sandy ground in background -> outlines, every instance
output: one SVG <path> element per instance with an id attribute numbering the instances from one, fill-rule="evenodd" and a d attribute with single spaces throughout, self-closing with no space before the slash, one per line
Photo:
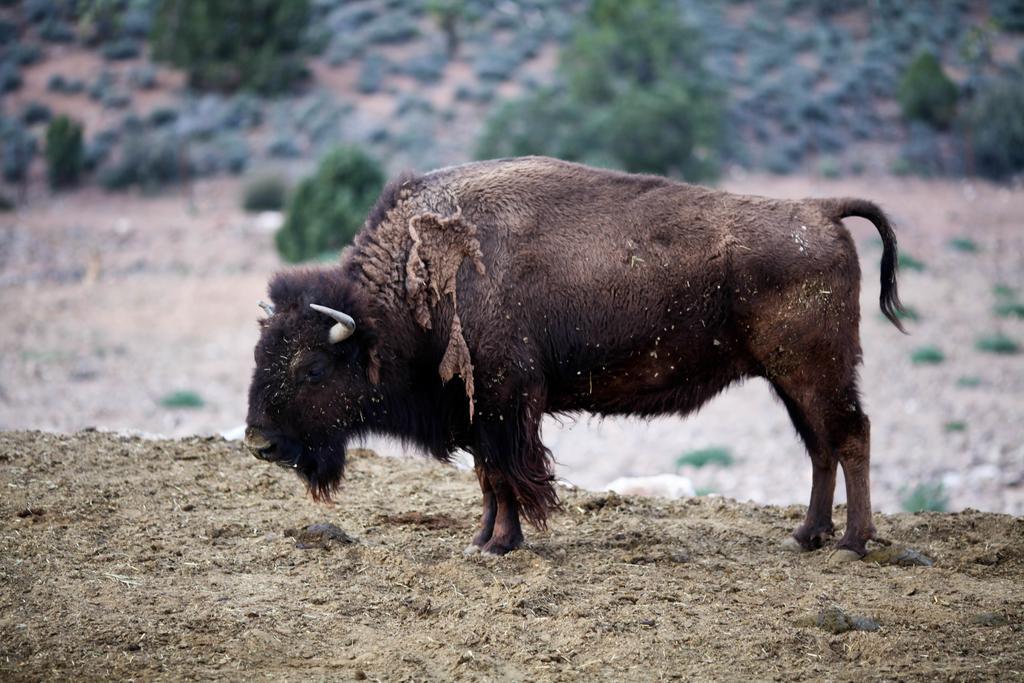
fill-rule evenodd
<path id="1" fill-rule="evenodd" d="M 268 227 L 238 209 L 239 182 L 222 179 L 198 184 L 193 210 L 181 194 L 147 198 L 81 190 L 0 218 L 0 429 L 73 430 L 89 426 L 175 435 L 220 432 L 243 423 L 258 309 L 268 276 L 279 266 Z M 857 219 L 847 221 L 858 242 L 864 270 L 862 337 L 865 353 L 862 384 L 873 427 L 873 494 L 879 510 L 898 511 L 901 491 L 920 482 L 943 482 L 952 507 L 1024 514 L 1024 356 L 990 356 L 973 349 L 977 336 L 999 330 L 1024 343 L 1024 321 L 994 318 L 992 285 L 1003 281 L 1024 294 L 1024 193 L 983 184 L 891 178 L 821 180 L 754 176 L 726 180 L 725 189 L 782 197 L 852 195 L 875 199 L 895 216 L 901 247 L 927 265 L 923 272 L 903 271 L 900 284 L 904 300 L 922 314 L 907 338 L 878 317 L 878 254 L 873 227 Z M 728 447 L 737 462 L 730 468 L 681 469 L 696 486 L 742 500 L 782 504 L 805 503 L 810 484 L 810 466 L 782 408 L 760 381 L 728 390 L 695 416 L 650 421 L 580 419 L 545 424 L 545 438 L 559 462 L 559 475 L 580 486 L 598 489 L 616 477 L 676 471 L 675 460 L 684 451 L 711 446 Z M 160 406 L 159 398 L 179 388 L 197 391 L 206 402 L 200 410 L 172 410 Z M 934 344 L 946 352 L 945 364 L 914 368 L 908 358 L 915 347 Z M 947 248 L 953 236 L 968 236 L 981 246 L 980 254 L 965 254 Z M 965 432 L 946 433 L 944 423 L 965 421 Z M 977 388 L 958 387 L 960 377 L 979 378 Z"/>
<path id="2" fill-rule="evenodd" d="M 987 513 L 875 515 L 880 536 L 929 556 L 935 566 L 830 565 L 827 552 L 788 554 L 777 543 L 803 515 L 801 507 L 773 508 L 703 497 L 676 502 L 562 491 L 565 507 L 545 534 L 529 530 L 526 547 L 504 558 L 464 557 L 460 551 L 472 532 L 480 493 L 472 475 L 438 465 L 357 454 L 351 460 L 343 503 L 330 508 L 307 501 L 292 473 L 255 461 L 236 443 L 194 438 L 179 442 L 147 441 L 86 432 L 68 437 L 17 432 L 0 435 L 0 676 L 9 681 L 50 679 L 349 680 L 899 680 L 1020 680 L 1024 675 L 1024 519 Z M 352 542 L 295 537 L 293 530 L 324 521 L 336 525 Z M 845 618 L 871 619 L 878 630 L 841 632 Z"/>

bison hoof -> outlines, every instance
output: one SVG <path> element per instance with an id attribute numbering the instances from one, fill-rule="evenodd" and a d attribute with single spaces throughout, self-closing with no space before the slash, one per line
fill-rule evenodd
<path id="1" fill-rule="evenodd" d="M 503 543 L 492 539 L 480 549 L 482 555 L 495 557 L 504 555 L 519 548 L 522 542 L 521 540 L 507 542 Z"/>
<path id="2" fill-rule="evenodd" d="M 472 542 L 463 549 L 463 555 L 467 557 L 472 556 L 481 552 L 481 548 Z"/>
<path id="3" fill-rule="evenodd" d="M 843 548 L 838 548 L 829 555 L 827 560 L 830 565 L 840 565 L 861 560 L 861 555 L 855 551 Z"/>

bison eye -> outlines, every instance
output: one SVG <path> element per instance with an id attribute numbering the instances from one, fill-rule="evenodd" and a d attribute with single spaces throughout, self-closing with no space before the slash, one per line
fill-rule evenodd
<path id="1" fill-rule="evenodd" d="M 307 382 L 315 384 L 323 380 L 326 375 L 326 366 L 320 364 L 312 365 L 307 372 L 305 378 Z"/>

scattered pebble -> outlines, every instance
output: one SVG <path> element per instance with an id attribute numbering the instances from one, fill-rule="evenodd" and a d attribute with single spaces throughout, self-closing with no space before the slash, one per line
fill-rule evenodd
<path id="1" fill-rule="evenodd" d="M 877 631 L 881 628 L 877 622 L 869 618 L 847 614 L 837 606 L 831 606 L 823 609 L 816 614 L 807 615 L 797 620 L 797 626 L 815 626 L 836 635 L 852 631 Z"/>
<path id="2" fill-rule="evenodd" d="M 302 549 L 319 548 L 327 549 L 333 545 L 346 545 L 356 543 L 355 539 L 350 536 L 340 528 L 330 523 L 317 523 L 300 530 L 292 528 L 285 530 L 284 535 L 296 539 L 296 548 Z"/>
<path id="3" fill-rule="evenodd" d="M 994 627 L 1007 625 L 1009 621 L 1005 615 L 997 612 L 982 612 L 970 616 L 970 623 L 977 625 L 989 627 Z"/>
<path id="4" fill-rule="evenodd" d="M 863 559 L 864 562 L 886 565 L 907 567 L 912 566 L 921 566 L 930 567 L 934 565 L 934 560 L 913 549 L 899 546 L 887 546 L 871 550 Z"/>

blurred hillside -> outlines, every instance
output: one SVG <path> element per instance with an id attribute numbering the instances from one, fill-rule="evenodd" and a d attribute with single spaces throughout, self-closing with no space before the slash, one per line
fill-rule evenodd
<path id="1" fill-rule="evenodd" d="M 256 79 L 243 80 L 230 70 L 186 75 L 157 44 L 177 40 L 186 57 L 221 37 L 199 36 L 198 48 L 183 43 L 180 21 L 194 27 L 195 17 L 174 17 L 182 3 L 157 0 L 7 0 L 0 3 L 0 131 L 5 196 L 12 200 L 43 181 L 46 127 L 53 117 L 65 113 L 84 126 L 83 179 L 111 188 L 152 187 L 186 178 L 244 171 L 268 162 L 303 174 L 324 152 L 341 143 L 361 145 L 393 171 L 409 167 L 421 170 L 472 159 L 488 121 L 505 103 L 551 87 L 562 88 L 559 52 L 579 43 L 580 24 L 591 5 L 580 0 L 315 0 L 310 3 L 254 3 L 262 12 L 290 8 L 281 31 L 297 31 L 286 58 L 298 64 L 294 71 L 266 71 L 282 62 L 261 52 L 245 53 L 250 66 L 261 59 Z M 724 165 L 783 174 L 808 171 L 827 176 L 867 173 L 965 174 L 978 170 L 973 148 L 986 133 L 974 131 L 979 98 L 998 84 L 1020 84 L 1024 54 L 1024 3 L 1017 0 L 932 2 L 787 0 L 738 0 L 712 3 L 682 1 L 671 7 L 687 30 L 678 37 L 703 65 L 701 81 L 722 94 L 720 158 Z M 939 56 L 940 76 L 955 84 L 949 119 L 908 115 L 901 88 L 911 64 L 924 53 Z M 585 160 L 615 164 L 599 154 Z M 669 4 L 632 0 L 636 6 Z M 489 134 L 501 136 L 506 120 Z"/>

